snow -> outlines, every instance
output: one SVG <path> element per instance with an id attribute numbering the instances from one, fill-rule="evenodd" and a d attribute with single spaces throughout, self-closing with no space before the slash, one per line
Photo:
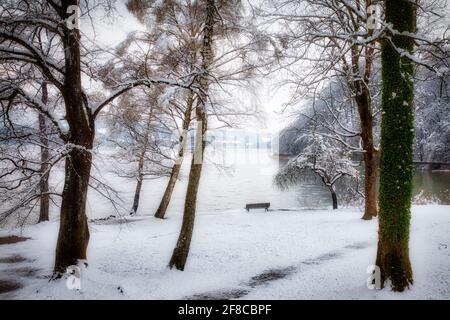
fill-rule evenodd
<path id="1" fill-rule="evenodd" d="M 179 215 L 168 214 L 169 219 L 161 220 L 148 216 L 137 216 L 120 220 L 100 220 L 90 223 L 91 238 L 88 253 L 88 268 L 81 266 L 81 291 L 67 289 L 65 279 L 49 282 L 48 278 L 51 274 L 58 227 L 58 220 L 20 229 L 0 229 L 0 236 L 15 234 L 32 238 L 24 242 L 0 246 L 0 259 L 19 254 L 29 260 L 14 264 L 0 263 L 1 278 L 16 280 L 24 284 L 23 288 L 0 297 L 19 299 L 178 299 L 199 296 L 212 296 L 226 298 L 259 299 L 450 299 L 450 235 L 448 231 L 450 221 L 450 206 L 427 205 L 412 207 L 410 250 L 415 282 L 412 289 L 400 294 L 391 292 L 388 288 L 381 290 L 370 290 L 366 288 L 367 269 L 375 261 L 377 234 L 377 220 L 367 221 L 360 220 L 361 212 L 354 210 L 322 210 L 264 211 L 226 210 L 218 214 L 211 214 L 207 211 L 200 212 L 197 218 L 188 262 L 184 272 L 167 269 L 167 265 L 178 235 L 181 219 Z M 12 270 L 28 267 L 39 269 L 34 276 L 24 277 Z M 281 279 L 263 280 L 258 275 L 269 273 Z"/>

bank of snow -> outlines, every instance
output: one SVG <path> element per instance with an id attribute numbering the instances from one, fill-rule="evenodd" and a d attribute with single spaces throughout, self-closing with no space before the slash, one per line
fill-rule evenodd
<path id="1" fill-rule="evenodd" d="M 91 239 L 88 253 L 90 266 L 82 270 L 80 291 L 68 291 L 65 280 L 49 282 L 48 277 L 51 273 L 58 226 L 57 221 L 29 227 L 23 230 L 0 230 L 0 236 L 19 234 L 32 238 L 24 242 L 0 246 L 0 259 L 20 255 L 28 260 L 16 263 L 0 263 L 0 278 L 4 280 L 14 280 L 23 284 L 23 288 L 0 296 L 0 298 L 39 299 L 175 299 L 195 297 L 212 297 L 254 299 L 389 299 L 393 298 L 410 299 L 450 299 L 450 206 L 428 206 L 413 206 L 410 248 L 415 281 L 414 288 L 402 294 L 393 294 L 390 290 L 374 291 L 366 288 L 366 268 L 373 263 L 376 254 L 377 220 L 365 221 L 360 219 L 361 213 L 348 210 L 273 211 L 268 213 L 262 212 L 228 211 L 218 214 L 198 214 L 188 263 L 184 272 L 170 270 L 166 267 L 178 235 L 181 220 L 177 217 L 161 220 L 146 216 L 131 217 L 124 223 L 114 220 L 90 223 Z M 27 275 L 20 271 L 28 269 L 37 269 Z"/>

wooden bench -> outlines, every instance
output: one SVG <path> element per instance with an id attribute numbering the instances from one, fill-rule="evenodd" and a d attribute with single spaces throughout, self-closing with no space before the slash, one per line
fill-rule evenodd
<path id="1" fill-rule="evenodd" d="M 270 208 L 270 203 L 255 203 L 251 204 L 246 204 L 245 210 L 246 209 L 248 213 L 250 210 L 251 209 L 264 208 L 266 212 L 267 211 L 268 211 L 269 206 Z"/>

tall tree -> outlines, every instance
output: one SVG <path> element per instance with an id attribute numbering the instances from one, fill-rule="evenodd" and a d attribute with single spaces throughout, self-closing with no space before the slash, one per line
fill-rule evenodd
<path id="1" fill-rule="evenodd" d="M 0 46 L 0 57 L 2 70 L 0 81 L 0 100 L 7 103 L 8 107 L 3 109 L 0 118 L 4 121 L 5 127 L 0 137 L 0 141 L 6 140 L 14 147 L 9 150 L 4 149 L 0 161 L 8 173 L 1 176 L 0 188 L 5 190 L 2 199 L 5 209 L 0 214 L 0 220 L 9 218 L 14 212 L 17 222 L 22 223 L 26 222 L 30 216 L 33 217 L 34 208 L 38 208 L 38 222 L 48 221 L 51 194 L 56 195 L 54 190 L 50 191 L 49 180 L 50 171 L 58 160 L 58 155 L 54 158 L 50 149 L 61 145 L 56 128 L 47 115 L 53 113 L 59 104 L 55 91 L 49 92 L 47 83 L 37 68 L 32 67 L 16 55 L 17 60 L 3 60 L 2 56 L 7 54 L 12 49 L 7 46 Z M 45 28 L 35 27 L 35 44 L 43 56 L 50 56 L 55 53 L 55 42 L 53 38 L 49 37 L 49 31 Z M 33 99 L 22 99 L 18 93 L 16 99 L 4 100 L 4 95 L 9 95 L 13 86 L 18 84 L 32 92 Z M 16 179 L 22 182 L 15 185 L 11 182 Z M 24 219 L 20 219 L 24 211 L 28 211 Z M 36 108 L 36 104 L 39 104 L 45 108 Z M 12 192 L 14 193 L 13 198 L 7 195 Z M 8 6 L 7 1 L 3 6 Z"/>
<path id="2" fill-rule="evenodd" d="M 50 158 L 49 151 L 49 141 L 47 125 L 47 120 L 45 116 L 40 112 L 38 116 L 39 125 L 41 149 L 40 180 L 40 201 L 39 218 L 38 222 L 49 221 L 50 194 L 49 193 L 49 176 L 51 167 L 49 163 Z M 42 85 L 42 104 L 47 106 L 48 100 L 48 93 L 47 84 L 44 82 Z"/>
<path id="3" fill-rule="evenodd" d="M 198 68 L 202 38 L 202 19 L 204 10 L 200 1 L 173 1 L 159 2 L 152 0 L 128 0 L 126 5 L 128 10 L 146 27 L 145 31 L 132 33 L 123 43 L 117 52 L 125 61 L 134 61 L 130 67 L 134 68 L 142 63 L 140 70 L 152 70 L 164 76 L 171 77 L 181 74 L 188 74 L 195 73 Z M 195 97 L 194 93 L 183 90 L 175 90 L 165 97 L 167 104 L 166 114 L 159 117 L 161 125 L 178 135 L 178 145 L 171 148 L 178 150 L 174 154 L 173 163 L 167 184 L 159 206 L 155 214 L 156 218 L 164 219 L 174 188 L 179 176 L 185 153 L 184 148 L 187 131 L 190 127 Z M 114 62 L 109 62 L 110 66 L 116 68 Z M 143 48 L 137 51 L 133 44 L 137 44 L 136 48 Z M 148 24 L 149 20 L 157 23 Z M 148 55 L 150 49 L 152 54 Z"/>
<path id="4" fill-rule="evenodd" d="M 359 128 L 355 130 L 341 125 L 338 130 L 325 126 L 329 131 L 326 135 L 340 142 L 344 139 L 358 137 L 360 141 L 359 146 L 353 149 L 361 154 L 364 162 L 364 174 L 365 206 L 363 219 L 369 220 L 377 215 L 377 150 L 374 138 L 373 99 L 373 77 L 376 72 L 373 62 L 379 50 L 377 40 L 381 34 L 379 30 L 374 30 L 366 21 L 373 0 L 360 0 L 340 1 L 318 0 L 293 1 L 287 0 L 267 0 L 269 4 L 265 11 L 271 25 L 274 19 L 281 25 L 274 37 L 280 45 L 280 61 L 283 68 L 287 70 L 289 76 L 285 83 L 295 88 L 290 104 L 295 105 L 304 98 L 317 99 L 316 93 L 327 83 L 336 79 L 344 84 L 348 93 L 346 99 L 352 103 L 359 115 Z"/>
<path id="5" fill-rule="evenodd" d="M 131 215 L 137 213 L 139 206 L 144 180 L 163 177 L 168 175 L 168 168 L 164 161 L 172 158 L 162 150 L 171 148 L 170 141 L 169 143 L 160 138 L 160 134 L 171 132 L 160 124 L 161 108 L 158 104 L 158 95 L 162 88 L 156 88 L 153 90 L 137 90 L 132 94 L 126 94 L 122 96 L 120 103 L 120 107 L 111 109 L 107 116 L 108 127 L 110 127 L 108 141 L 114 146 L 116 151 L 112 156 L 114 160 L 114 173 L 124 178 L 135 180 L 136 184 L 131 210 L 129 211 Z"/>
<path id="6" fill-rule="evenodd" d="M 188 184 L 185 201 L 182 225 L 179 237 L 173 252 L 169 265 L 170 268 L 175 267 L 179 270 L 184 270 L 185 265 L 189 251 L 194 225 L 198 191 L 203 163 L 204 152 L 206 144 L 205 137 L 207 129 L 207 115 L 206 104 L 208 100 L 208 94 L 210 83 L 208 72 L 213 60 L 213 41 L 215 17 L 216 9 L 215 0 L 206 0 L 206 15 L 203 33 L 203 43 L 201 52 L 202 58 L 202 69 L 203 73 L 199 80 L 199 86 L 201 90 L 198 95 L 198 99 L 195 111 L 197 123 L 195 149 L 192 158 Z"/>
<path id="7" fill-rule="evenodd" d="M 181 168 L 182 164 L 184 158 L 187 135 L 191 121 L 191 115 L 194 103 L 194 96 L 192 92 L 189 92 L 187 98 L 186 104 L 186 108 L 183 115 L 182 130 L 181 134 L 179 136 L 179 146 L 177 158 L 172 168 L 168 182 L 164 193 L 159 206 L 154 216 L 157 218 L 163 219 L 167 210 L 177 180 L 180 173 Z"/>
<path id="8" fill-rule="evenodd" d="M 111 95 L 96 103 L 90 103 L 89 95 L 82 86 L 82 69 L 88 76 L 87 63 L 83 59 L 86 55 L 90 55 L 90 67 L 94 67 L 95 57 L 92 50 L 83 46 L 81 33 L 77 26 L 78 10 L 84 15 L 88 14 L 100 3 L 109 3 L 108 0 L 91 1 L 63 0 L 56 2 L 52 0 L 34 1 L 29 0 L 9 1 L 0 2 L 0 63 L 23 63 L 39 71 L 46 82 L 59 92 L 63 100 L 64 126 L 59 123 L 60 115 L 50 113 L 46 107 L 31 94 L 28 87 L 6 75 L 2 80 L 0 98 L 12 101 L 19 99 L 25 100 L 40 112 L 46 115 L 57 129 L 64 144 L 63 153 L 65 161 L 65 178 L 60 213 L 60 223 L 54 268 L 56 274 L 64 273 L 68 266 L 77 264 L 78 260 L 87 258 L 87 249 L 89 238 L 89 232 L 86 213 L 86 202 L 92 164 L 92 152 L 95 136 L 95 123 L 98 116 L 107 105 L 124 93 L 138 86 L 152 86 L 156 84 L 165 84 L 190 88 L 191 78 L 187 79 L 187 84 L 167 79 L 142 77 L 138 79 L 129 79 L 124 83 L 117 83 Z M 43 28 L 48 31 L 50 39 L 56 39 L 56 53 L 49 55 L 39 47 L 40 40 L 35 37 L 36 31 Z"/>
<path id="9" fill-rule="evenodd" d="M 410 35 L 415 32 L 416 20 L 416 4 L 408 0 L 385 0 L 385 15 L 386 23 L 391 25 L 388 36 L 382 40 L 382 114 L 381 135 L 379 214 L 379 238 L 376 265 L 380 267 L 382 284 L 390 279 L 393 291 L 402 291 L 413 283 L 413 278 L 411 264 L 409 258 L 409 240 L 410 212 L 412 192 L 413 164 L 413 147 L 414 129 L 413 122 L 414 84 L 413 79 L 414 65 L 411 57 L 414 47 L 414 39 Z"/>
<path id="10" fill-rule="evenodd" d="M 206 8 L 205 1 L 201 0 L 192 1 L 188 0 L 183 0 L 159 2 L 152 0 L 129 0 L 126 7 L 142 22 L 147 26 L 146 31 L 139 35 L 135 33 L 132 37 L 142 45 L 151 44 L 155 49 L 157 60 L 153 65 L 163 74 L 168 76 L 181 73 L 188 74 L 197 71 L 202 64 L 203 32 Z M 214 33 L 215 39 L 226 40 L 223 46 L 214 49 L 216 54 L 207 71 L 216 83 L 220 84 L 220 89 L 216 91 L 207 113 L 226 125 L 231 127 L 231 120 L 234 115 L 241 115 L 238 121 L 242 121 L 242 116 L 253 114 L 242 110 L 238 111 L 237 103 L 223 104 L 218 97 L 218 91 L 225 92 L 229 87 L 243 86 L 249 87 L 247 80 L 252 77 L 257 63 L 262 63 L 256 59 L 254 54 L 256 41 L 248 28 L 244 27 L 240 1 L 236 0 L 220 1 L 215 2 L 217 10 L 221 14 L 216 18 L 222 22 L 217 24 Z M 171 174 L 159 206 L 155 214 L 156 218 L 164 218 L 186 153 L 184 149 L 186 133 L 194 119 L 192 114 L 197 103 L 197 96 L 184 92 L 180 94 L 176 92 L 171 96 L 172 108 L 167 109 L 176 116 L 176 130 L 179 135 L 179 142 L 173 165 Z M 146 21 L 156 21 L 156 25 L 147 25 Z M 147 53 L 143 51 L 141 60 L 147 59 Z"/>

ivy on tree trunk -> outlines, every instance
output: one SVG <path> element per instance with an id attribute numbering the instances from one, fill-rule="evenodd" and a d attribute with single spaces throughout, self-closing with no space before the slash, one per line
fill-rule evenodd
<path id="1" fill-rule="evenodd" d="M 412 77 L 414 69 L 413 61 L 406 56 L 413 53 L 414 42 L 412 38 L 399 33 L 406 32 L 410 33 L 415 32 L 415 6 L 413 2 L 408 0 L 385 0 L 385 11 L 386 23 L 390 24 L 394 31 L 389 33 L 382 43 L 382 113 L 381 136 L 379 214 L 379 239 L 376 263 L 380 268 L 382 285 L 390 279 L 393 291 L 402 291 L 413 283 L 413 278 L 411 264 L 409 258 L 409 240 L 410 214 L 412 191 L 413 165 L 413 110 L 414 88 Z"/>

